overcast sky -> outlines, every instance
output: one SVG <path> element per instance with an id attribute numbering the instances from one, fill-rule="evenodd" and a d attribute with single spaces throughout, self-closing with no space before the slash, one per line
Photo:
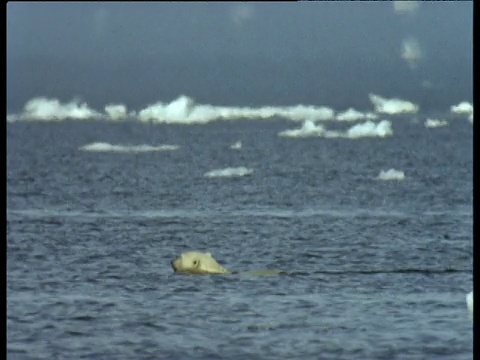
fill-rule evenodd
<path id="1" fill-rule="evenodd" d="M 209 103 L 258 101 L 264 104 L 276 100 L 280 103 L 312 102 L 312 94 L 332 85 L 333 93 L 347 87 L 365 86 L 358 91 L 385 91 L 393 94 L 397 79 L 399 92 L 408 92 L 409 80 L 417 91 L 421 88 L 444 92 L 456 82 L 456 90 L 466 96 L 471 94 L 473 2 L 429 2 L 395 7 L 393 2 L 348 2 L 259 3 L 253 2 L 213 3 L 135 2 L 131 3 L 7 2 L 7 74 L 8 106 L 17 107 L 33 96 L 49 96 L 66 99 L 79 96 L 90 101 L 111 101 L 145 103 L 178 96 L 180 91 Z M 248 83 L 257 90 L 255 96 L 244 91 Z M 273 90 L 267 95 L 262 87 Z M 259 93 L 266 95 L 259 100 Z"/>

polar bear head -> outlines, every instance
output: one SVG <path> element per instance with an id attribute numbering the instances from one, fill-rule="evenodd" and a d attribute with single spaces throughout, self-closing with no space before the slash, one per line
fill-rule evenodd
<path id="1" fill-rule="evenodd" d="M 191 274 L 229 274 L 230 272 L 219 264 L 213 257 L 211 253 L 209 252 L 189 251 L 182 254 L 176 258 L 172 260 L 171 264 L 173 269 L 175 272 Z"/>

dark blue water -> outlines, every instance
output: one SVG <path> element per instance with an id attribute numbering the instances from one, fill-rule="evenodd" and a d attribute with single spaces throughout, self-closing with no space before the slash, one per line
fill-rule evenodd
<path id="1" fill-rule="evenodd" d="M 393 121 L 393 137 L 352 139 L 284 138 L 276 135 L 293 124 L 281 121 L 222 122 L 191 126 L 69 121 L 54 123 L 20 122 L 7 124 L 7 356 L 13 359 L 95 358 L 121 359 L 470 359 L 473 353 L 472 322 L 466 309 L 465 296 L 472 288 L 472 170 L 473 128 L 465 119 L 451 121 L 448 127 L 429 129 L 407 118 Z M 173 273 L 169 261 L 182 252 L 195 249 L 210 252 L 229 270 L 280 269 L 287 274 L 267 277 L 248 275 L 186 276 Z M 127 145 L 179 145 L 179 150 L 141 153 L 85 152 L 78 148 L 97 141 Z M 242 166 L 253 169 L 253 174 L 237 177 L 204 177 L 209 170 Z M 392 168 L 405 171 L 405 180 L 377 181 L 378 172 Z M 243 141 L 240 151 L 228 148 L 237 141 Z"/>

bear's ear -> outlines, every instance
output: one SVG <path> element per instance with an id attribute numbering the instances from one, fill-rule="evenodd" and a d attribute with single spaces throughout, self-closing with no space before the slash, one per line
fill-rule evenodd
<path id="1" fill-rule="evenodd" d="M 208 257 L 212 257 L 212 256 L 211 252 L 206 252 L 206 254 Z"/>

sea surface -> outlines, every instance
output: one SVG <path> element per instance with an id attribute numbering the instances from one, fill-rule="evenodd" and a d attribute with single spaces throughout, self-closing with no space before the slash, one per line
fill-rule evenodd
<path id="1" fill-rule="evenodd" d="M 468 313 L 464 296 L 472 290 L 473 228 L 473 125 L 465 119 L 451 119 L 446 126 L 435 128 L 424 127 L 425 114 L 392 119 L 393 136 L 352 138 L 282 137 L 278 133 L 298 126 L 283 119 L 227 121 L 191 125 L 142 123 L 135 121 L 108 122 L 92 120 L 8 122 L 7 126 L 7 359 L 451 359 L 471 359 L 473 355 L 472 321 Z M 174 274 L 170 260 L 188 250 L 210 251 L 220 264 L 238 274 L 197 276 Z M 277 269 L 286 273 L 274 276 L 256 276 L 244 270 Z M 379 178 L 380 171 L 394 170 L 391 177 Z"/>

